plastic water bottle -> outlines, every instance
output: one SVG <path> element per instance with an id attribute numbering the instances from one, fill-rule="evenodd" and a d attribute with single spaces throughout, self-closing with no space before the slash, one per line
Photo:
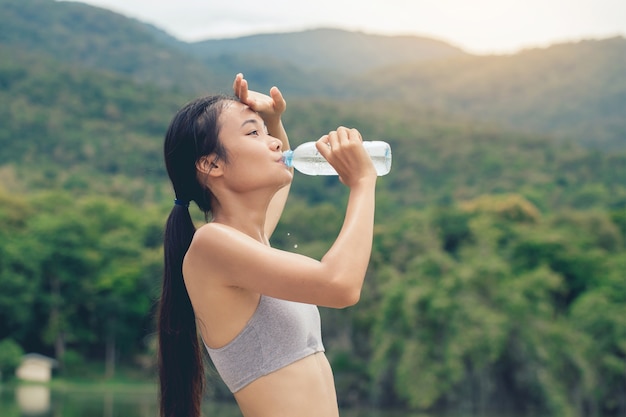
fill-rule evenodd
<path id="1" fill-rule="evenodd" d="M 288 150 L 283 153 L 283 161 L 289 167 L 293 167 L 301 173 L 309 175 L 337 175 L 337 172 L 317 150 L 314 142 L 307 142 L 300 145 L 293 150 Z M 363 145 L 367 152 L 371 157 L 379 177 L 385 175 L 391 170 L 392 155 L 390 145 L 382 141 L 363 141 Z"/>

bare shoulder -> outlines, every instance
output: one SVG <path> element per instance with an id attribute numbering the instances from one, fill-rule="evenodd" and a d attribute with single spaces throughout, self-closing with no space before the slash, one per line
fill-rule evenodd
<path id="1" fill-rule="evenodd" d="M 195 234 L 188 252 L 192 256 L 199 256 L 204 259 L 211 259 L 218 262 L 231 262 L 233 256 L 242 253 L 242 249 L 249 249 L 253 247 L 259 249 L 265 246 L 238 230 L 226 225 L 217 223 L 209 223 L 200 227 Z"/>
<path id="2" fill-rule="evenodd" d="M 194 236 L 194 242 L 198 243 L 201 245 L 213 245 L 222 246 L 231 242 L 238 244 L 240 244 L 245 241 L 249 243 L 252 242 L 257 242 L 252 238 L 240 231 L 230 226 L 218 223 L 209 223 L 198 228 Z"/>
<path id="3" fill-rule="evenodd" d="M 229 226 L 217 223 L 210 223 L 200 227 L 196 232 L 186 255 L 184 265 L 186 276 L 208 278 L 226 278 L 232 275 L 233 268 L 252 261 L 259 252 L 264 252 L 269 248 L 245 234 Z"/>
<path id="4" fill-rule="evenodd" d="M 239 232 L 235 229 L 229 226 L 223 224 L 217 223 L 208 223 L 203 225 L 197 229 L 194 235 L 194 241 L 198 241 L 204 244 L 211 244 L 212 241 L 219 240 Z"/>

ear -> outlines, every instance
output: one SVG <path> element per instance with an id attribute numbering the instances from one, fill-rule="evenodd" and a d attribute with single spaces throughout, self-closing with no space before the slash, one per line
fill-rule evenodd
<path id="1" fill-rule="evenodd" d="M 196 168 L 200 173 L 214 177 L 217 177 L 223 175 L 223 165 L 215 154 L 211 154 L 201 157 L 196 163 Z"/>

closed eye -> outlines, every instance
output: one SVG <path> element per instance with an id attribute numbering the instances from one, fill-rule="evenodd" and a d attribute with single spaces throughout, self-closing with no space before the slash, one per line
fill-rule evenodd
<path id="1" fill-rule="evenodd" d="M 251 136 L 260 136 L 262 132 L 267 135 L 268 133 L 267 126 L 259 119 L 254 118 L 252 119 L 248 119 L 242 123 L 242 128 L 245 128 L 245 126 L 248 125 L 253 129 L 247 132 L 246 135 Z M 262 130 L 259 128 L 262 127 Z"/>
<path id="2" fill-rule="evenodd" d="M 255 129 L 247 133 L 248 136 L 259 136 L 261 135 L 261 131 L 257 129 Z M 264 125 L 263 134 L 268 135 L 269 133 L 266 127 Z"/>

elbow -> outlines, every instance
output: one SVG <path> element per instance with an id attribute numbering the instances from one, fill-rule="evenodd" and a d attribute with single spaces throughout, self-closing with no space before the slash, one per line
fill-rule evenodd
<path id="1" fill-rule="evenodd" d="M 360 287 L 357 289 L 355 289 L 350 292 L 349 292 L 344 295 L 343 304 L 340 308 L 345 308 L 353 306 L 359 302 L 361 294 L 361 289 Z"/>
<path id="2" fill-rule="evenodd" d="M 319 295 L 322 297 L 321 303 L 315 303 L 323 306 L 337 309 L 341 309 L 355 305 L 360 301 L 366 270 L 352 264 L 346 265 L 341 264 L 337 265 L 330 263 L 328 265 L 321 263 L 325 267 L 321 272 L 320 276 L 324 277 L 324 285 L 320 288 L 323 292 Z"/>
<path id="3" fill-rule="evenodd" d="M 331 307 L 340 309 L 349 307 L 357 304 L 360 299 L 361 295 L 361 285 L 352 285 L 338 284 L 334 291 L 333 304 Z"/>

